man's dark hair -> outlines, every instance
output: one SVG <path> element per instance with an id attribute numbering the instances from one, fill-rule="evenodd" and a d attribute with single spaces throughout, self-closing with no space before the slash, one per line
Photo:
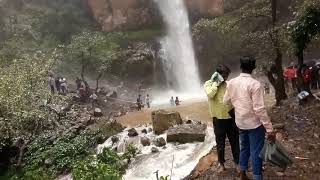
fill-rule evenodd
<path id="1" fill-rule="evenodd" d="M 247 56 L 245 57 L 240 58 L 240 60 L 242 72 L 251 74 L 252 72 L 256 67 L 256 60 L 252 57 Z"/>
<path id="2" fill-rule="evenodd" d="M 221 64 L 217 66 L 219 67 L 216 68 L 216 71 L 220 74 L 230 74 L 231 72 L 230 68 L 225 65 Z"/>

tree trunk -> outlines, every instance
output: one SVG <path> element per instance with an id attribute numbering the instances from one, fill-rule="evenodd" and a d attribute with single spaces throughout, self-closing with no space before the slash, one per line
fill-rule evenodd
<path id="1" fill-rule="evenodd" d="M 276 104 L 279 105 L 281 101 L 287 98 L 287 95 L 285 91 L 285 83 L 283 74 L 282 63 L 282 53 L 280 47 L 278 32 L 274 28 L 276 24 L 277 19 L 276 12 L 276 6 L 277 8 L 276 0 L 271 0 L 272 12 L 272 23 L 273 29 L 271 33 L 270 32 L 270 37 L 273 44 L 274 52 L 276 55 L 275 59 L 273 60 L 273 64 L 269 71 L 268 70 L 267 76 L 270 82 L 273 86 L 275 90 L 275 92 Z"/>
<path id="2" fill-rule="evenodd" d="M 103 74 L 104 73 L 100 72 L 97 77 L 96 80 L 96 92 L 98 90 L 99 86 L 99 81 Z"/>
<path id="3" fill-rule="evenodd" d="M 84 52 L 82 52 L 81 63 L 81 78 L 84 84 L 85 84 L 86 94 L 86 98 L 89 97 L 90 93 L 91 95 L 91 90 L 89 85 L 87 81 L 86 81 L 84 76 L 85 68 L 87 64 L 85 63 Z"/>
<path id="4" fill-rule="evenodd" d="M 297 77 L 297 87 L 299 92 L 301 92 L 305 86 L 305 85 L 303 81 L 302 71 L 302 67 L 304 63 L 304 61 L 303 50 L 298 50 L 300 51 L 296 53 L 296 55 L 298 59 Z"/>
<path id="5" fill-rule="evenodd" d="M 18 157 L 16 166 L 19 168 L 22 166 L 23 159 L 27 144 L 30 142 L 28 141 L 24 142 L 22 143 L 24 144 L 20 144 Z"/>
<path id="6" fill-rule="evenodd" d="M 282 72 L 282 66 L 279 67 L 279 64 L 281 65 L 282 59 L 282 54 L 280 57 L 280 55 L 275 59 L 278 59 L 274 61 L 278 63 L 278 64 L 274 64 L 269 68 L 271 69 L 267 72 L 267 76 L 272 86 L 274 87 L 275 91 L 276 105 L 280 105 L 281 101 L 287 98 L 287 95 L 285 91 L 284 78 Z"/>

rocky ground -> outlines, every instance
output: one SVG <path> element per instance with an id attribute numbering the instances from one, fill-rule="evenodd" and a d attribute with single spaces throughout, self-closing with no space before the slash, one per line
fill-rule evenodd
<path id="1" fill-rule="evenodd" d="M 272 107 L 268 110 L 274 124 L 275 125 L 283 125 L 285 126 L 278 129 L 277 138 L 288 151 L 294 162 L 292 166 L 288 168 L 283 172 L 278 168 L 268 163 L 265 164 L 264 173 L 264 179 L 268 179 L 272 180 L 276 179 L 283 180 L 295 179 L 299 180 L 303 179 L 308 180 L 316 180 L 320 179 L 320 143 L 319 139 L 320 133 L 320 123 L 319 119 L 320 115 L 320 104 L 318 101 L 314 100 L 303 106 L 299 105 L 294 97 L 283 102 L 282 106 L 276 107 Z M 214 150 L 200 160 L 199 164 L 194 170 L 186 179 L 208 180 L 221 179 L 229 180 L 238 179 L 237 175 L 233 167 L 230 146 L 227 145 L 226 157 L 227 161 L 227 171 L 220 174 L 216 172 L 216 167 L 217 157 Z"/>

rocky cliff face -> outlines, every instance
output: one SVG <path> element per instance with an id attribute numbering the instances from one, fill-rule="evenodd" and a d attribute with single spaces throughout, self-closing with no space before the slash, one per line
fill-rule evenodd
<path id="1" fill-rule="evenodd" d="M 87 0 L 88 6 L 91 11 L 94 18 L 101 26 L 104 31 L 136 29 L 138 29 L 160 25 L 162 21 L 160 14 L 156 5 L 153 0 Z M 223 0 L 185 0 L 186 4 L 188 8 L 191 19 L 195 19 L 201 17 L 212 17 L 217 16 L 223 14 Z"/>

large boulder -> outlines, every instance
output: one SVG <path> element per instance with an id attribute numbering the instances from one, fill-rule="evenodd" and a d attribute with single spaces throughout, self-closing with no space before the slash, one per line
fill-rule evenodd
<path id="1" fill-rule="evenodd" d="M 169 128 L 168 132 L 167 133 L 167 142 L 176 142 L 183 143 L 200 142 L 204 142 L 206 134 L 206 130 L 207 126 L 204 124 L 185 124 L 178 126 Z"/>
<path id="2" fill-rule="evenodd" d="M 159 110 L 157 111 L 153 111 L 152 114 L 152 120 L 153 130 L 155 134 L 161 134 L 165 131 L 169 129 L 169 127 L 173 127 L 174 125 L 178 125 L 183 123 L 183 122 L 179 113 L 177 112 L 171 112 L 163 110 Z"/>
<path id="3" fill-rule="evenodd" d="M 153 74 L 154 68 L 154 57 L 155 51 L 153 46 L 156 46 L 156 43 L 149 43 L 139 42 L 137 43 L 133 43 L 128 49 L 125 54 L 126 54 L 127 59 L 125 62 L 125 71 L 130 78 L 133 79 L 138 79 L 145 78 Z"/>

